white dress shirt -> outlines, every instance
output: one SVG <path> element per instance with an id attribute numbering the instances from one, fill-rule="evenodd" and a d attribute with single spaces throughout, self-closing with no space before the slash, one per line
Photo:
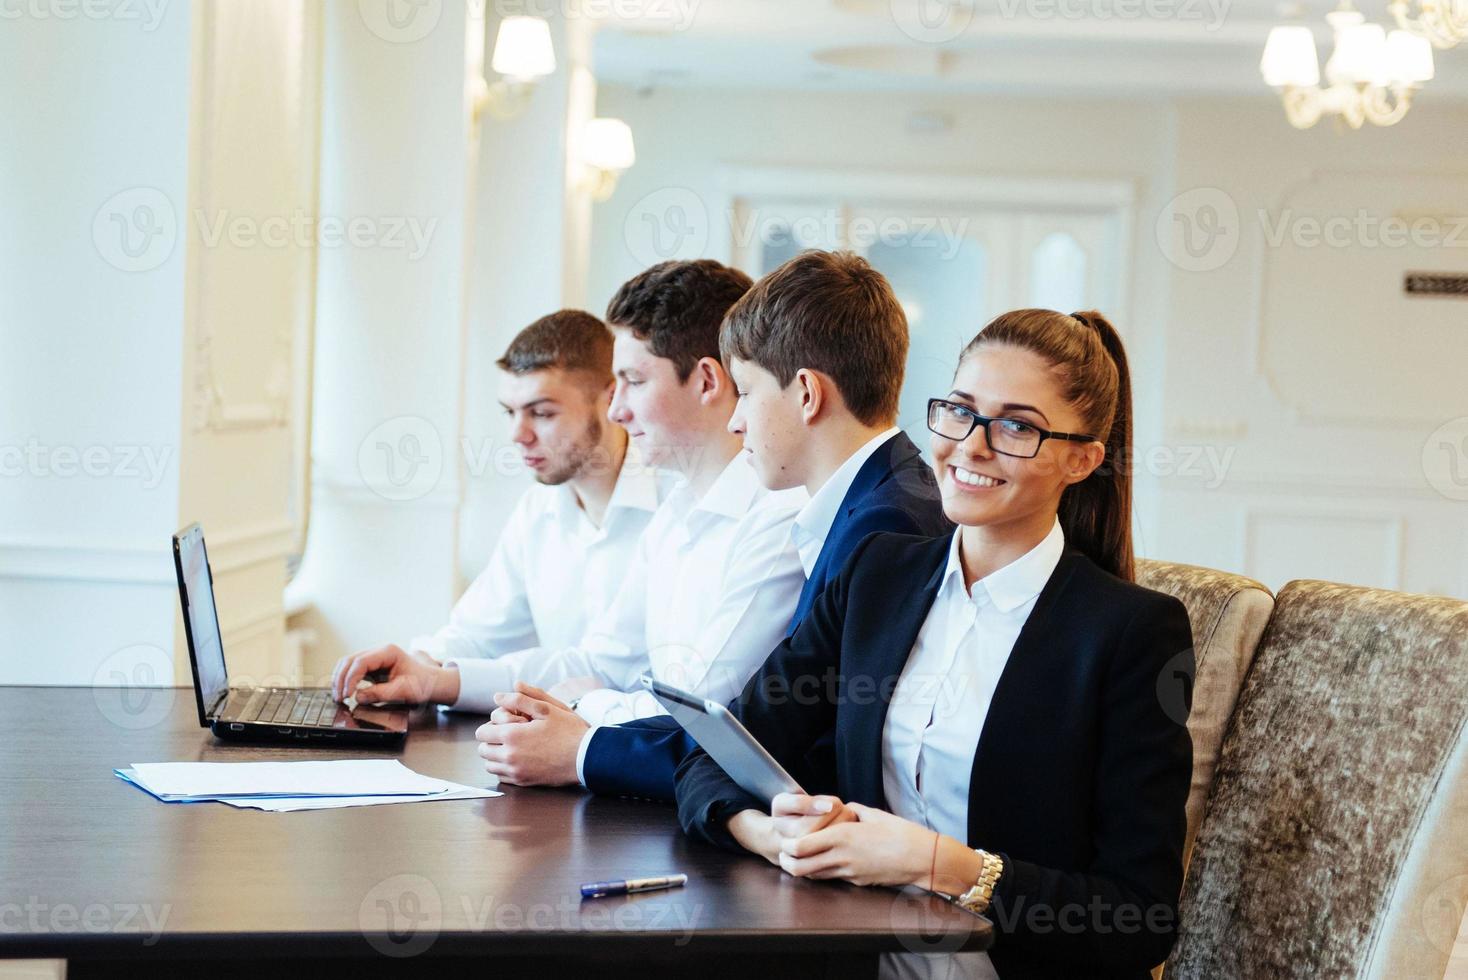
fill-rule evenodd
<path id="1" fill-rule="evenodd" d="M 722 703 L 734 698 L 783 637 L 805 579 L 791 533 L 794 517 L 809 497 L 802 488 L 771 493 L 761 485 L 745 453 L 738 454 L 700 498 L 685 482 L 674 489 L 650 522 L 627 568 L 620 593 L 577 645 L 556 650 L 529 649 L 492 660 L 457 660 L 461 688 L 455 709 L 492 712 L 494 693 L 512 690 L 516 679 L 547 688 L 569 678 L 592 676 L 604 686 L 580 698 L 578 713 L 595 727 L 666 712 L 639 684 L 640 675 L 650 670 L 660 680 Z"/>
<path id="2" fill-rule="evenodd" d="M 937 596 L 918 635 L 893 694 L 883 728 L 883 788 L 892 813 L 963 841 L 967 840 L 970 779 L 977 746 L 996 686 L 1019 634 L 1063 554 L 1064 536 L 1058 520 L 1044 539 L 1026 554 L 979 580 L 966 592 L 959 552 L 960 529 L 955 531 Z M 908 978 L 997 978 L 987 953 L 953 954 L 884 954 L 880 976 Z"/>
<path id="3" fill-rule="evenodd" d="M 902 430 L 894 425 L 867 442 L 842 464 L 808 501 L 796 518 L 793 534 L 806 577 L 811 575 L 834 522 L 858 472 L 871 456 Z"/>
<path id="4" fill-rule="evenodd" d="M 516 504 L 485 567 L 454 606 L 448 624 L 431 635 L 413 638 L 408 649 L 424 651 L 440 661 L 495 657 L 532 647 L 558 648 L 575 644 L 615 597 L 644 530 L 676 482 L 676 475 L 646 467 L 630 446 L 599 528 L 586 514 L 569 485 L 528 487 Z"/>

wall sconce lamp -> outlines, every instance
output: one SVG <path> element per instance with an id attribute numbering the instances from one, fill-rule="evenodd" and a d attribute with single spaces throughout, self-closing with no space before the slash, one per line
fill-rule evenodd
<path id="1" fill-rule="evenodd" d="M 477 79 L 473 113 L 477 119 L 485 112 L 497 119 L 506 120 L 525 112 L 538 80 L 553 73 L 556 66 L 549 25 L 545 19 L 529 16 L 507 16 L 500 22 L 491 62 L 491 69 L 503 77 L 490 84 Z"/>
<path id="2" fill-rule="evenodd" d="M 635 148 L 631 129 L 624 121 L 614 118 L 594 118 L 587 123 L 582 135 L 581 159 L 584 169 L 582 184 L 584 190 L 596 201 L 605 201 L 611 196 L 621 175 L 635 163 Z"/>

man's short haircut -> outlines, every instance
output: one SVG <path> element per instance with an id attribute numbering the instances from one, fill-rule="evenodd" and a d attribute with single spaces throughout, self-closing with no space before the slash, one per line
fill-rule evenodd
<path id="1" fill-rule="evenodd" d="M 701 357 L 719 358 L 719 333 L 721 324 L 730 307 L 751 288 L 752 280 L 744 273 L 713 260 L 667 261 L 653 266 L 626 282 L 611 300 L 605 316 L 610 326 L 629 330 L 635 338 L 646 343 L 652 354 L 672 361 L 680 381 L 686 381 Z"/>
<path id="2" fill-rule="evenodd" d="M 720 336 L 721 353 L 726 363 L 733 358 L 754 364 L 773 374 L 783 389 L 802 368 L 823 372 L 832 379 L 851 413 L 866 426 L 893 422 L 897 416 L 909 342 L 907 317 L 885 277 L 859 256 L 851 252 L 806 250 L 760 279 L 729 312 Z"/>
<path id="3" fill-rule="evenodd" d="M 540 318 L 519 332 L 511 342 L 505 353 L 496 363 L 501 369 L 518 376 L 555 367 L 568 372 L 582 372 L 599 387 L 612 382 L 612 355 L 614 338 L 604 323 L 590 313 L 573 309 L 564 309 Z"/>

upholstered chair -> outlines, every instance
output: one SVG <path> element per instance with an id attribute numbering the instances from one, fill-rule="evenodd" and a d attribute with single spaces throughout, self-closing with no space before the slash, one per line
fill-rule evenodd
<path id="1" fill-rule="evenodd" d="M 1200 824 L 1221 745 L 1241 687 L 1274 604 L 1273 596 L 1261 583 L 1242 576 L 1202 567 L 1147 559 L 1137 561 L 1137 580 L 1140 585 L 1175 596 L 1187 608 L 1193 633 L 1196 668 L 1188 727 L 1193 741 L 1193 777 L 1187 805 L 1187 828 L 1185 863 Z"/>
<path id="2" fill-rule="evenodd" d="M 1298 580 L 1282 588 L 1226 734 L 1201 830 L 1196 839 L 1183 895 L 1179 939 L 1166 966 L 1166 978 L 1442 978 L 1468 897 L 1468 624 L 1468 601 Z"/>

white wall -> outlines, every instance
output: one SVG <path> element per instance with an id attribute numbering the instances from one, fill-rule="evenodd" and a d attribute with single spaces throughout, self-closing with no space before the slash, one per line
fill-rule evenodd
<path id="1" fill-rule="evenodd" d="M 1392 130 L 1337 134 L 1328 124 L 1306 134 L 1293 131 L 1272 99 L 1066 102 L 1014 98 L 658 90 L 649 95 L 606 85 L 597 113 L 627 118 L 638 141 L 638 163 L 595 217 L 590 294 L 593 306 L 658 255 L 650 254 L 644 215 L 677 206 L 694 219 L 684 247 L 717 257 L 729 255 L 720 173 L 728 167 L 771 166 L 937 174 L 1125 178 L 1137 187 L 1126 303 L 1116 313 L 1131 353 L 1138 415 L 1138 547 L 1142 554 L 1244 571 L 1277 588 L 1289 578 L 1307 576 L 1468 596 L 1468 522 L 1463 504 L 1434 489 L 1421 465 L 1424 444 L 1439 425 L 1468 414 L 1460 367 L 1468 361 L 1468 306 L 1460 301 L 1400 300 L 1400 273 L 1406 268 L 1464 268 L 1468 263 L 1468 227 L 1458 249 L 1259 248 L 1255 209 L 1290 205 L 1331 213 L 1362 208 L 1376 215 L 1468 213 L 1468 145 L 1446 137 L 1468 130 L 1468 109 L 1427 103 Z M 1173 240 L 1174 214 L 1215 200 L 1183 191 L 1218 187 L 1251 224 L 1235 256 L 1209 255 L 1201 272 Z M 946 132 L 907 132 L 904 123 L 915 109 L 949 115 L 954 123 Z M 1302 418 L 1299 406 L 1320 406 L 1340 418 Z"/>
<path id="2" fill-rule="evenodd" d="M 1172 352 L 1167 361 L 1168 442 L 1237 450 L 1225 482 L 1212 490 L 1199 481 L 1170 480 L 1157 534 L 1163 550 L 1201 563 L 1246 570 L 1274 587 L 1291 578 L 1309 577 L 1468 597 L 1468 469 L 1455 485 L 1431 435 L 1447 422 L 1468 416 L 1468 304 L 1461 299 L 1409 299 L 1402 296 L 1402 275 L 1409 270 L 1468 270 L 1468 109 L 1422 104 L 1394 129 L 1336 133 L 1328 125 L 1297 133 L 1273 117 L 1273 105 L 1193 103 L 1179 109 L 1176 186 L 1183 220 L 1212 201 L 1239 233 L 1224 236 L 1183 263 L 1203 268 L 1175 272 L 1169 320 Z M 1379 224 L 1391 218 L 1421 221 L 1424 234 L 1438 227 L 1456 238 L 1433 247 L 1393 245 Z M 1339 248 L 1322 242 L 1309 220 L 1333 221 Z"/>
<path id="3" fill-rule="evenodd" d="M 6 205 L 0 232 L 0 442 L 5 454 L 0 490 L 0 634 L 7 638 L 0 674 L 6 683 L 89 683 L 111 652 L 140 643 L 161 652 L 171 649 L 175 613 L 167 538 L 177 516 L 179 398 L 184 310 L 184 250 L 161 237 L 134 259 L 125 254 L 110 215 L 130 218 L 136 205 L 163 203 L 176 210 L 185 202 L 190 17 L 188 7 L 177 7 L 150 30 L 138 22 L 31 20 L 8 22 L 0 35 L 0 87 L 7 91 L 6 138 L 0 145 L 0 198 Z M 21 98 L 42 76 L 70 80 L 41 98 Z M 88 475 L 64 455 L 90 453 L 102 463 Z M 35 457 L 21 461 L 18 452 L 34 446 Z"/>
<path id="4" fill-rule="evenodd" d="M 283 670 L 281 588 L 290 535 L 285 492 L 291 421 L 288 381 L 296 338 L 309 322 L 312 248 L 247 238 L 270 217 L 314 204 L 316 108 L 314 5 L 298 0 L 271 0 L 254 4 L 102 5 L 71 10 L 33 4 L 0 31 L 0 82 L 8 93 L 0 182 L 7 215 L 0 225 L 0 454 L 0 633 L 8 641 L 0 676 L 3 683 L 163 683 L 188 679 L 168 539 L 181 524 L 203 519 L 210 533 L 226 646 L 242 675 L 259 676 Z M 38 78 L 68 79 L 35 95 Z"/>

